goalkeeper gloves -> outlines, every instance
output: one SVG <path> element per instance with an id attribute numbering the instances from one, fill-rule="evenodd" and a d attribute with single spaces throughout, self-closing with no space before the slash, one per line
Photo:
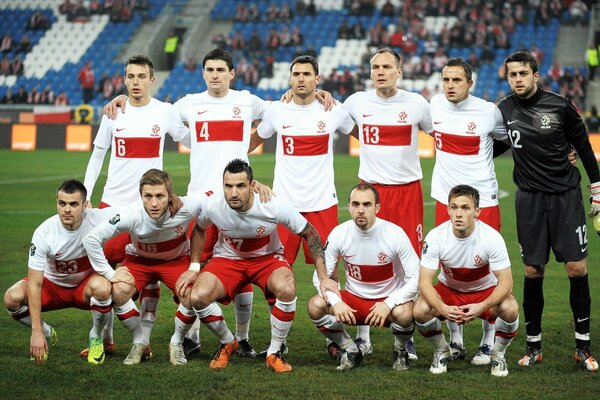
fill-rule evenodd
<path id="1" fill-rule="evenodd" d="M 591 203 L 590 207 L 589 216 L 592 217 L 600 213 L 600 181 L 593 183 L 590 184 L 590 191 L 591 195 L 590 199 Z"/>

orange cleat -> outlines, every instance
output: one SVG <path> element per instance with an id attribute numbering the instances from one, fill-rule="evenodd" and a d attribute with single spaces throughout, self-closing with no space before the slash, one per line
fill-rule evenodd
<path id="1" fill-rule="evenodd" d="M 229 357 L 234 353 L 235 353 L 239 346 L 236 338 L 234 341 L 229 343 L 223 344 L 220 345 L 215 354 L 212 361 L 210 363 L 210 369 L 219 369 L 226 368 L 228 365 Z"/>
<path id="2" fill-rule="evenodd" d="M 274 372 L 279 373 L 284 373 L 292 371 L 292 366 L 284 360 L 279 352 L 270 354 L 266 357 L 266 363 Z"/>

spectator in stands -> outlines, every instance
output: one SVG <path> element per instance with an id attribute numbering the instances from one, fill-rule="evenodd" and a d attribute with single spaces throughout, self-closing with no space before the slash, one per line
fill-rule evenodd
<path id="1" fill-rule="evenodd" d="M 557 59 L 555 58 L 554 58 L 550 67 L 547 73 L 547 77 L 548 77 L 550 81 L 558 82 L 558 80 L 562 77 L 564 72 Z"/>
<path id="2" fill-rule="evenodd" d="M 27 104 L 28 94 L 23 85 L 20 86 L 19 86 L 18 90 L 15 96 L 16 102 L 16 104 Z"/>
<path id="3" fill-rule="evenodd" d="M 102 12 L 102 6 L 99 0 L 91 0 L 89 4 L 89 9 L 90 15 L 100 15 Z M 136 2 L 136 6 L 137 8 L 137 4 Z"/>
<path id="4" fill-rule="evenodd" d="M 21 37 L 18 47 L 18 51 L 24 53 L 25 53 L 29 52 L 32 48 L 32 43 L 28 35 L 24 33 Z"/>
<path id="5" fill-rule="evenodd" d="M 432 57 L 436 52 L 439 46 L 438 42 L 435 38 L 432 32 L 429 32 L 427 36 L 426 40 L 424 43 L 424 52 Z"/>
<path id="6" fill-rule="evenodd" d="M 248 20 L 248 10 L 246 6 L 243 2 L 238 2 L 236 10 L 235 19 L 236 22 L 247 22 Z"/>
<path id="7" fill-rule="evenodd" d="M 95 78 L 94 73 L 92 69 L 92 62 L 88 60 L 80 70 L 78 76 L 78 80 L 82 89 L 82 95 L 83 103 L 89 103 L 94 97 Z"/>
<path id="8" fill-rule="evenodd" d="M 244 36 L 243 36 L 241 32 L 237 31 L 236 31 L 231 38 L 229 42 L 230 42 L 230 46 L 232 50 L 244 50 L 245 42 Z"/>
<path id="9" fill-rule="evenodd" d="M 71 14 L 71 21 L 78 22 L 85 22 L 89 21 L 90 13 L 88 9 L 84 6 L 83 0 L 79 0 L 77 4 L 74 8 Z"/>
<path id="10" fill-rule="evenodd" d="M 39 86 L 35 85 L 28 94 L 27 99 L 27 104 L 41 104 L 41 94 L 39 91 Z"/>
<path id="11" fill-rule="evenodd" d="M 590 42 L 590 44 L 587 49 L 585 55 L 586 60 L 588 68 L 588 73 L 589 81 L 594 81 L 596 71 L 600 65 L 600 56 L 599 47 L 594 42 Z"/>
<path id="12" fill-rule="evenodd" d="M 59 13 L 69 16 L 72 11 L 74 7 L 74 3 L 73 5 L 70 0 L 64 0 L 59 6 Z"/>
<path id="13" fill-rule="evenodd" d="M 287 26 L 284 26 L 282 31 L 277 34 L 279 34 L 280 42 L 281 46 L 288 47 L 291 45 L 291 34 Z"/>
<path id="14" fill-rule="evenodd" d="M 114 87 L 112 83 L 112 81 L 107 71 L 102 74 L 98 90 L 100 93 L 103 99 L 112 99 L 114 96 Z"/>
<path id="15" fill-rule="evenodd" d="M 265 68 L 264 73 L 265 77 L 269 78 L 273 77 L 274 69 L 274 57 L 268 54 L 265 58 Z"/>
<path id="16" fill-rule="evenodd" d="M 265 41 L 265 46 L 271 55 L 275 54 L 280 45 L 280 39 L 278 33 L 274 30 L 276 29 L 271 29 L 267 35 Z"/>
<path id="17" fill-rule="evenodd" d="M 473 70 L 478 70 L 480 66 L 480 63 L 479 58 L 476 52 L 475 51 L 471 51 L 467 59 L 467 63 L 471 66 Z"/>
<path id="18" fill-rule="evenodd" d="M 504 64 L 505 63 L 500 63 L 497 70 L 497 78 L 499 82 L 504 82 L 506 79 L 506 68 Z"/>
<path id="19" fill-rule="evenodd" d="M 304 41 L 304 37 L 299 27 L 297 25 L 292 32 L 291 37 L 291 45 L 294 46 L 299 46 L 303 45 Z"/>
<path id="20" fill-rule="evenodd" d="M 196 71 L 197 67 L 197 63 L 195 59 L 193 57 L 189 57 L 184 66 L 185 70 L 192 72 Z"/>
<path id="21" fill-rule="evenodd" d="M 534 22 L 536 26 L 543 25 L 547 25 L 550 19 L 550 14 L 549 7 L 546 1 L 541 1 L 539 4 L 534 20 Z"/>
<path id="22" fill-rule="evenodd" d="M 381 47 L 382 43 L 382 38 L 384 30 L 382 24 L 379 20 L 369 32 L 369 42 L 368 42 L 370 46 L 379 47 Z"/>
<path id="23" fill-rule="evenodd" d="M 304 0 L 297 0 L 296 2 L 296 6 L 295 10 L 297 15 L 301 15 L 302 16 L 306 14 L 307 12 L 307 6 Z"/>
<path id="24" fill-rule="evenodd" d="M 13 47 L 13 41 L 12 36 L 10 33 L 6 33 L 2 38 L 0 42 L 0 52 L 5 53 L 7 53 L 11 51 Z"/>
<path id="25" fill-rule="evenodd" d="M 27 29 L 36 30 L 47 30 L 50 26 L 49 20 L 48 19 L 45 15 L 40 12 L 34 12 L 30 18 L 28 23 L 26 27 Z"/>
<path id="26" fill-rule="evenodd" d="M 435 54 L 432 61 L 433 70 L 436 72 L 440 72 L 445 65 L 448 58 L 447 54 L 445 53 L 443 48 L 438 48 L 438 49 Z"/>
<path id="27" fill-rule="evenodd" d="M 275 3 L 271 3 L 266 12 L 267 20 L 267 21 L 272 22 L 278 21 L 279 15 L 279 9 Z"/>
<path id="28" fill-rule="evenodd" d="M 387 0 L 384 4 L 381 9 L 381 15 L 384 16 L 393 16 L 395 15 L 395 11 L 394 6 L 391 2 L 390 0 Z"/>
<path id="29" fill-rule="evenodd" d="M 365 37 L 365 30 L 363 26 L 358 22 L 356 22 L 352 27 L 350 37 L 354 39 L 364 39 Z"/>
<path id="30" fill-rule="evenodd" d="M 581 0 L 576 0 L 571 3 L 569 8 L 569 12 L 572 18 L 573 24 L 578 25 L 585 26 L 587 21 L 588 9 L 585 3 Z"/>
<path id="31" fill-rule="evenodd" d="M 122 74 L 118 72 L 115 72 L 111 80 L 114 90 L 114 96 L 117 96 L 122 94 L 126 94 L 127 92 L 126 86 L 124 84 L 124 79 Z"/>
<path id="32" fill-rule="evenodd" d="M 55 100 L 55 95 L 50 86 L 51 85 L 47 85 L 44 89 L 44 90 L 40 95 L 40 104 L 47 104 L 51 105 L 54 104 Z"/>
<path id="33" fill-rule="evenodd" d="M 5 54 L 0 62 L 0 75 L 6 76 L 12 74 L 12 67 L 10 59 L 9 59 Z"/>
<path id="34" fill-rule="evenodd" d="M 306 9 L 306 14 L 310 16 L 316 16 L 317 12 L 316 6 L 315 4 L 315 0 L 310 0 L 309 4 Z"/>
<path id="35" fill-rule="evenodd" d="M 65 92 L 63 91 L 61 91 L 58 96 L 56 96 L 54 103 L 54 105 L 59 106 L 64 106 L 69 104 L 69 100 Z"/>
<path id="36" fill-rule="evenodd" d="M 249 8 L 248 11 L 248 21 L 253 22 L 259 22 L 260 20 L 260 11 L 256 3 L 251 3 Z"/>
<path id="37" fill-rule="evenodd" d="M 318 56 L 318 55 L 314 46 L 310 44 L 306 50 L 305 54 L 310 56 L 316 59 Z"/>
<path id="38" fill-rule="evenodd" d="M 545 55 L 543 51 L 538 47 L 534 44 L 532 44 L 530 52 L 537 60 L 538 61 L 538 65 L 542 65 L 543 61 L 544 61 Z"/>
<path id="39" fill-rule="evenodd" d="M 293 14 L 288 3 L 284 3 L 279 13 L 279 20 L 282 22 L 289 22 L 293 19 Z"/>
<path id="40" fill-rule="evenodd" d="M 110 18 L 111 22 L 127 22 L 131 21 L 132 15 L 133 7 L 131 2 L 127 0 L 115 0 L 110 13 Z"/>
<path id="41" fill-rule="evenodd" d="M 112 11 L 114 6 L 115 0 L 104 0 L 103 7 L 103 14 L 112 15 Z"/>
<path id="42" fill-rule="evenodd" d="M 338 29 L 338 33 L 337 38 L 340 39 L 349 39 L 350 37 L 350 28 L 348 24 L 347 20 L 343 20 Z"/>
<path id="43" fill-rule="evenodd" d="M 4 95 L 0 101 L 0 103 L 5 104 L 16 104 L 16 98 L 13 93 L 12 90 L 13 89 L 9 87 L 5 95 Z"/>
<path id="44" fill-rule="evenodd" d="M 175 32 L 174 30 L 170 30 L 169 34 L 165 40 L 164 50 L 166 57 L 167 68 L 169 71 L 173 69 L 175 65 L 177 58 L 177 52 L 179 40 L 179 36 Z"/>
<path id="45" fill-rule="evenodd" d="M 585 123 L 587 127 L 589 133 L 599 133 L 600 131 L 600 118 L 598 115 L 598 111 L 596 107 L 592 105 L 590 115 L 589 117 L 585 119 Z"/>
<path id="46" fill-rule="evenodd" d="M 249 63 L 244 72 L 243 79 L 244 84 L 248 86 L 257 86 L 259 79 L 259 72 L 258 72 L 260 67 L 256 59 L 251 63 Z"/>
<path id="47" fill-rule="evenodd" d="M 23 62 L 22 61 L 20 55 L 17 54 L 14 58 L 11 64 L 12 72 L 13 75 L 15 75 L 19 76 L 23 74 L 24 70 Z"/>
<path id="48" fill-rule="evenodd" d="M 224 34 L 223 33 L 219 33 L 215 35 L 214 35 L 211 41 L 215 46 L 216 47 L 220 49 L 225 49 L 227 46 L 227 39 L 226 39 Z"/>
<path id="49" fill-rule="evenodd" d="M 262 49 L 262 41 L 256 29 L 253 29 L 253 30 L 248 41 L 248 48 L 249 56 L 252 58 L 257 58 L 261 55 Z"/>
<path id="50" fill-rule="evenodd" d="M 493 49 L 489 46 L 487 46 L 487 45 L 483 47 L 480 57 L 481 62 L 484 64 L 488 64 L 493 62 L 495 57 Z"/>

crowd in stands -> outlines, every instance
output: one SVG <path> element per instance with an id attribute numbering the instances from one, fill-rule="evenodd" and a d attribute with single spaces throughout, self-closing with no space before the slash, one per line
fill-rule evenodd
<path id="1" fill-rule="evenodd" d="M 27 92 L 23 86 L 20 86 L 15 94 L 12 88 L 9 88 L 6 94 L 0 100 L 0 104 L 10 104 L 8 105 L 17 104 L 40 105 L 53 105 L 60 106 L 69 104 L 69 100 L 65 92 L 60 92 L 57 96 L 48 85 L 41 92 L 38 86 L 33 87 L 30 92 Z"/>
<path id="2" fill-rule="evenodd" d="M 0 53 L 2 58 L 0 60 L 0 75 L 4 76 L 11 75 L 15 75 L 19 76 L 23 74 L 24 70 L 23 61 L 24 56 L 32 49 L 32 42 L 27 33 L 23 33 L 18 40 L 10 32 L 6 32 L 0 40 Z M 28 30 L 45 30 L 50 27 L 50 23 L 47 17 L 43 14 L 39 12 L 33 12 L 25 28 Z"/>
<path id="3" fill-rule="evenodd" d="M 72 0 L 65 0 L 59 7 L 59 12 L 67 17 L 67 21 L 78 22 L 87 22 L 91 16 L 104 14 L 110 16 L 110 22 L 127 22 L 131 21 L 134 11 L 138 10 L 145 13 L 149 8 L 148 0 L 105 0 L 102 2 L 99 0 L 90 0 L 88 4 L 82 0 L 70 1 Z"/>

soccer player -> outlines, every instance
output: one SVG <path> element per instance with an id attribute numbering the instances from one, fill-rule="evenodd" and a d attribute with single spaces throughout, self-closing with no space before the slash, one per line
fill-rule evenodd
<path id="1" fill-rule="evenodd" d="M 498 185 L 494 169 L 493 156 L 494 140 L 507 140 L 506 131 L 500 111 L 494 104 L 469 94 L 473 83 L 471 66 L 459 57 L 448 60 L 441 72 L 443 93 L 434 96 L 430 102 L 430 111 L 433 123 L 436 152 L 436 156 L 431 185 L 431 196 L 436 200 L 435 217 L 435 226 L 449 220 L 448 207 L 448 194 L 453 186 L 460 184 L 467 184 L 477 189 L 480 194 L 480 209 L 479 220 L 500 231 L 501 219 L 498 201 Z M 483 337 L 470 363 L 477 365 L 489 365 L 494 338 L 494 325 L 482 318 Z M 463 325 L 458 325 L 447 319 L 450 337 L 453 359 L 465 359 L 466 353 L 463 342 Z"/>
<path id="2" fill-rule="evenodd" d="M 397 88 L 397 81 L 402 77 L 402 60 L 399 54 L 388 48 L 383 48 L 376 51 L 370 58 L 371 74 L 374 90 L 354 93 L 345 101 L 344 106 L 352 116 L 358 126 L 358 139 L 360 143 L 359 179 L 374 185 L 380 194 L 381 208 L 378 217 L 400 226 L 408 236 L 416 253 L 420 255 L 423 239 L 423 196 L 421 186 L 422 172 L 418 152 L 418 134 L 419 128 L 429 134 L 433 131 L 429 109 L 429 104 L 421 95 L 405 91 Z M 363 332 L 359 331 L 359 337 L 366 348 L 370 347 L 368 329 Z M 410 359 L 418 359 L 412 339 L 408 345 Z"/>
<path id="3" fill-rule="evenodd" d="M 440 319 L 447 319 L 459 324 L 466 324 L 478 317 L 495 323 L 496 328 L 494 345 L 491 356 L 491 375 L 501 377 L 508 374 L 505 357 L 505 351 L 516 334 L 518 326 L 518 306 L 511 292 L 513 284 L 509 258 L 505 243 L 500 233 L 477 218 L 480 213 L 478 191 L 469 185 L 458 185 L 450 190 L 448 198 L 448 210 L 450 221 L 445 222 L 430 231 L 426 238 L 423 248 L 419 281 L 420 295 L 414 306 L 414 317 L 420 332 L 433 345 L 435 350 L 430 370 L 433 374 L 447 373 L 447 364 L 451 358 L 451 349 L 442 332 Z M 438 283 L 433 285 L 432 281 L 436 278 L 438 268 L 442 270 L 437 277 Z"/>
<path id="4" fill-rule="evenodd" d="M 507 129 L 514 160 L 513 179 L 518 189 L 515 196 L 517 231 L 525 271 L 523 305 L 527 335 L 527 346 L 525 354 L 519 361 L 519 365 L 530 366 L 543 359 L 542 346 L 543 278 L 551 247 L 558 262 L 563 262 L 570 282 L 570 302 L 575 327 L 576 361 L 589 371 L 597 371 L 598 364 L 590 350 L 590 314 L 591 302 L 586 261 L 588 253 L 587 232 L 582 196 L 580 186 L 581 176 L 578 169 L 570 164 L 567 155 L 571 146 L 575 148 L 590 180 L 591 204 L 589 215 L 594 216 L 600 212 L 600 172 L 583 121 L 570 101 L 554 93 L 547 92 L 538 87 L 539 74 L 537 60 L 527 51 L 518 51 L 508 56 L 505 62 L 508 82 L 513 93 L 500 101 L 499 106 Z"/>
<path id="5" fill-rule="evenodd" d="M 190 266 L 189 258 L 190 242 L 186 233 L 188 226 L 201 209 L 205 196 L 182 197 L 183 207 L 173 216 L 169 210 L 169 203 L 173 193 L 172 183 L 168 173 L 155 169 L 150 169 L 142 177 L 139 183 L 139 192 L 144 205 L 135 204 L 114 214 L 110 220 L 99 225 L 84 239 L 83 243 L 94 269 L 108 278 L 114 273 L 102 251 L 103 243 L 125 232 L 130 234 L 132 241 L 126 248 L 127 254 L 117 271 L 124 269 L 130 272 L 134 279 L 131 285 L 119 282 L 114 284 L 112 293 L 115 312 L 125 327 L 133 335 L 133 346 L 123 363 L 127 365 L 137 364 L 150 356 L 149 343 L 142 331 L 139 312 L 133 300 L 149 282 L 160 281 L 175 293 L 175 282 L 190 267 L 198 271 L 200 266 Z M 183 365 L 187 363 L 182 344 L 185 336 L 196 318 L 189 302 L 189 296 L 178 295 L 179 304 L 175 318 L 175 331 L 171 338 L 169 347 L 170 361 L 172 365 Z"/>
<path id="6" fill-rule="evenodd" d="M 394 339 L 393 355 L 394 359 L 392 367 L 396 370 L 405 370 L 409 368 L 409 360 L 406 345 L 414 331 L 412 310 L 418 289 L 419 260 L 407 236 L 401 228 L 390 222 L 377 218 L 380 206 L 378 193 L 374 186 L 368 183 L 359 183 L 350 191 L 348 207 L 352 220 L 341 224 L 332 231 L 325 246 L 325 258 L 327 273 L 331 276 L 336 273 L 338 258 L 343 260 L 346 278 L 345 290 L 341 290 L 341 297 L 334 293 L 327 292 L 327 301 L 320 295 L 313 296 L 308 303 L 308 313 L 315 326 L 329 339 L 337 344 L 342 350 L 338 370 L 352 369 L 361 362 L 363 355 L 355 343 L 345 331 L 343 324 L 354 325 L 390 326 Z"/>
<path id="7" fill-rule="evenodd" d="M 198 275 L 188 271 L 177 283 L 178 295 L 186 294 L 188 285 L 195 281 L 191 296 L 192 305 L 202 323 L 219 338 L 221 344 L 210 364 L 211 369 L 225 368 L 228 364 L 229 357 L 238 348 L 238 341 L 228 329 L 221 309 L 214 301 L 228 304 L 241 287 L 253 282 L 262 289 L 266 297 L 275 299 L 271 315 L 271 342 L 267 352 L 266 364 L 277 373 L 289 372 L 293 368 L 281 356 L 280 349 L 289 332 L 296 311 L 296 295 L 294 274 L 283 253 L 283 249 L 276 230 L 278 223 L 306 239 L 320 279 L 323 292 L 330 290 L 337 293 L 337 284 L 327 277 L 323 256 L 322 243 L 316 230 L 299 212 L 295 210 L 281 197 L 275 197 L 266 203 L 258 202 L 253 191 L 254 183 L 252 169 L 245 161 L 237 159 L 229 163 L 223 172 L 223 185 L 224 197 L 217 195 L 211 196 L 199 216 L 192 240 L 199 238 L 203 241 L 205 230 L 212 223 L 218 228 L 219 236 L 212 258 Z M 191 258 L 193 263 L 199 261 L 199 248 L 193 245 Z"/>
<path id="8" fill-rule="evenodd" d="M 30 352 L 32 359 L 39 364 L 44 363 L 48 356 L 48 346 L 57 343 L 57 332 L 42 319 L 41 312 L 63 309 L 71 307 L 91 311 L 93 323 L 88 342 L 89 347 L 88 362 L 92 364 L 100 364 L 104 362 L 105 356 L 102 333 L 102 329 L 111 315 L 111 282 L 131 282 L 131 276 L 124 270 L 114 274 L 110 280 L 94 272 L 82 243 L 83 239 L 92 228 L 108 218 L 114 210 L 87 209 L 86 204 L 86 188 L 81 182 L 74 180 L 63 181 L 56 192 L 56 203 L 58 214 L 49 218 L 35 230 L 29 251 L 28 276 L 8 289 L 4 296 L 4 303 L 11 317 L 22 324 L 31 327 Z"/>
<path id="9" fill-rule="evenodd" d="M 94 144 L 94 148 L 87 167 L 84 183 L 88 191 L 87 199 L 90 200 L 96 182 L 100 173 L 105 155 L 110 147 L 111 153 L 107 178 L 99 208 L 126 206 L 140 202 L 138 183 L 142 175 L 151 168 L 162 169 L 164 140 L 167 133 L 176 141 L 186 141 L 188 137 L 188 129 L 181 121 L 176 111 L 171 104 L 162 102 L 150 96 L 150 90 L 155 80 L 153 63 L 146 55 L 134 55 L 127 60 L 125 67 L 125 84 L 129 93 L 127 114 L 119 112 L 114 120 L 103 116 Z M 143 330 L 149 342 L 160 295 L 158 282 L 152 282 L 142 293 L 140 297 Z M 127 232 L 106 243 L 105 248 L 106 257 L 112 265 L 122 262 L 125 257 L 125 247 L 131 240 Z M 114 352 L 114 344 L 111 319 L 105 332 L 106 350 L 108 354 Z"/>

